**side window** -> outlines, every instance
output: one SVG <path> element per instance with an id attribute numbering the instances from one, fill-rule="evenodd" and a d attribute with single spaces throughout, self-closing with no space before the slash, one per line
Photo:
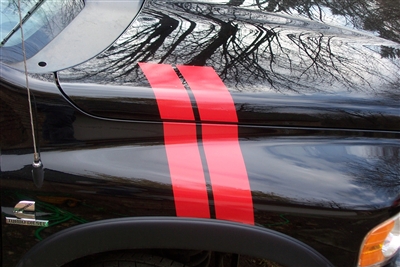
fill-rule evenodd
<path id="1" fill-rule="evenodd" d="M 32 57 L 58 35 L 80 12 L 84 7 L 84 0 L 60 0 L 56 1 L 36 0 L 26 0 L 21 2 L 21 11 L 24 34 L 26 53 L 28 59 Z M 1 26 L 1 61 L 8 63 L 13 63 L 23 61 L 18 5 L 18 0 L 1 1 L 1 15 L 2 19 Z"/>

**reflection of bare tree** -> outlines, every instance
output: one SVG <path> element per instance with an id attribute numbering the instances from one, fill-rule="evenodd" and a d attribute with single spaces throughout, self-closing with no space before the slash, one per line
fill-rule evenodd
<path id="1" fill-rule="evenodd" d="M 395 58 L 398 51 L 388 46 L 384 49 L 363 46 L 362 38 L 349 31 L 333 29 L 322 24 L 291 20 L 284 16 L 280 16 L 258 11 L 254 11 L 254 7 L 245 6 L 244 1 L 230 1 L 225 5 L 167 2 L 149 2 L 138 18 L 118 42 L 95 60 L 74 69 L 74 78 L 106 83 L 110 81 L 128 84 L 140 84 L 142 75 L 137 66 L 139 61 L 173 64 L 206 65 L 213 66 L 227 85 L 231 88 L 251 90 L 260 90 L 261 83 L 263 90 L 305 92 L 326 91 L 338 89 L 352 91 L 375 90 L 375 88 L 390 87 L 397 82 L 393 77 L 397 77 L 400 66 L 395 62 L 382 60 L 374 55 L 383 51 L 388 58 Z M 295 6 L 300 14 L 307 13 L 309 18 L 316 19 L 315 10 L 324 11 L 329 3 L 302 1 L 301 5 L 297 1 L 259 1 L 257 9 L 277 11 L 292 12 Z"/>
<path id="2" fill-rule="evenodd" d="M 350 1 L 344 0 L 337 1 L 319 0 L 256 0 L 256 6 L 261 9 L 271 12 L 277 12 L 289 14 L 297 14 L 308 18 L 309 19 L 324 22 L 333 17 L 337 17 L 344 21 L 344 26 L 350 26 L 354 28 L 378 33 L 380 37 L 400 43 L 400 20 L 398 19 L 400 14 L 400 4 L 398 1 L 386 0 L 379 0 L 375 1 L 365 0 Z M 384 57 L 395 57 L 399 58 L 399 49 L 388 48 L 383 46 L 381 56 Z M 393 49 L 394 51 L 389 51 Z"/>
<path id="3" fill-rule="evenodd" d="M 395 59 L 396 58 L 400 58 L 400 49 L 392 48 L 394 47 L 381 46 L 381 53 L 382 57 Z"/>
<path id="4" fill-rule="evenodd" d="M 373 151 L 373 154 L 380 153 L 379 157 L 374 158 L 369 161 L 362 160 L 358 161 L 350 161 L 348 164 L 350 172 L 353 176 L 355 181 L 361 184 L 365 184 L 382 192 L 388 195 L 398 195 L 400 191 L 400 148 L 393 147 L 381 148 L 380 151 Z"/>
<path id="5" fill-rule="evenodd" d="M 215 27 L 210 27 L 204 35 L 211 36 L 207 41 L 202 43 L 199 52 L 194 53 L 193 57 L 186 59 L 184 63 L 190 65 L 199 65 L 197 66 L 210 65 L 216 67 L 222 79 L 226 81 L 234 81 L 236 86 L 253 81 L 268 81 L 271 86 L 274 87 L 273 80 L 270 76 L 274 75 L 273 67 L 275 50 L 272 43 L 276 43 L 279 47 L 279 41 L 274 28 L 266 26 L 261 23 L 251 25 L 246 21 L 241 20 L 241 11 L 234 9 L 228 9 L 232 19 L 223 19 L 227 9 L 216 9 L 210 5 L 206 5 L 202 6 L 190 4 L 180 5 L 181 10 L 187 13 L 193 14 L 203 21 L 209 22 Z M 245 76 L 247 81 L 243 81 L 241 76 Z"/>
<path id="6" fill-rule="evenodd" d="M 398 1 L 386 0 L 377 0 L 373 1 L 367 0 L 340 0 L 336 1 L 322 0 L 256 0 L 255 4 L 259 9 L 271 12 L 280 12 L 290 14 L 297 14 L 308 18 L 314 20 L 325 22 L 329 18 L 330 13 L 334 16 L 339 16 L 345 19 L 345 24 L 353 26 L 354 28 L 366 30 L 374 32 L 378 32 L 381 37 L 398 42 L 400 42 L 400 20 L 399 22 L 400 5 Z"/>

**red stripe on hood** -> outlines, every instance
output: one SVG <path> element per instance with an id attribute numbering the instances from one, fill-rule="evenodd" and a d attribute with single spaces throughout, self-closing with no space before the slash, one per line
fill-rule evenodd
<path id="1" fill-rule="evenodd" d="M 154 92 L 160 113 L 161 119 L 167 119 L 190 120 L 194 123 L 175 123 L 163 122 L 164 134 L 164 138 L 172 185 L 177 216 L 190 217 L 210 218 L 209 203 L 204 174 L 197 141 L 196 126 L 194 122 L 194 115 L 190 99 L 178 76 L 170 65 L 143 63 L 138 63 L 149 82 Z"/>
<path id="2" fill-rule="evenodd" d="M 194 116 L 190 99 L 188 94 L 174 70 L 170 65 L 162 64 L 139 63 L 139 65 L 149 82 L 154 92 L 160 113 L 161 119 L 187 120 L 194 121 Z"/>
<path id="3" fill-rule="evenodd" d="M 216 214 L 216 218 L 220 219 L 229 220 L 251 224 L 254 224 L 254 212 L 251 191 L 246 168 L 244 162 L 238 139 L 238 131 L 236 111 L 233 100 L 229 92 L 213 68 L 209 67 L 185 66 L 178 66 L 178 69 L 186 80 L 194 94 L 199 111 L 200 117 L 202 121 L 219 122 L 228 122 L 233 123 L 228 125 L 220 124 L 202 124 L 202 137 L 213 193 Z"/>

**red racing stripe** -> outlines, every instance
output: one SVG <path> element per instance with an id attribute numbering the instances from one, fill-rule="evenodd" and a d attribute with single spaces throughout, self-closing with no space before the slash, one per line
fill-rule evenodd
<path id="1" fill-rule="evenodd" d="M 194 121 L 194 116 L 190 99 L 178 76 L 170 65 L 162 64 L 138 63 L 153 89 L 160 113 L 161 119 L 166 119 L 187 120 Z"/>
<path id="2" fill-rule="evenodd" d="M 228 122 L 236 123 L 238 121 L 233 100 L 229 92 L 222 81 L 212 67 L 184 66 L 177 66 L 179 70 L 189 85 L 194 94 L 199 111 L 201 120 L 203 121 Z"/>
<path id="3" fill-rule="evenodd" d="M 202 124 L 202 137 L 213 193 L 216 216 L 219 219 L 230 220 L 250 224 L 254 224 L 254 214 L 252 198 L 247 172 L 244 162 L 238 139 L 238 131 L 236 110 L 231 95 L 213 68 L 209 67 L 183 66 L 178 66 L 179 70 L 189 85 L 194 95 L 199 111 L 200 117 L 202 121 L 216 122 L 229 122 L 233 124 Z"/>
<path id="4" fill-rule="evenodd" d="M 177 216 L 190 217 L 210 218 L 209 203 L 204 174 L 197 141 L 196 126 L 194 122 L 194 116 L 190 99 L 178 76 L 170 65 L 143 63 L 138 63 L 149 82 L 155 94 L 161 118 L 162 119 L 190 120 L 193 123 L 177 123 L 163 122 L 165 144 L 171 178 Z"/>

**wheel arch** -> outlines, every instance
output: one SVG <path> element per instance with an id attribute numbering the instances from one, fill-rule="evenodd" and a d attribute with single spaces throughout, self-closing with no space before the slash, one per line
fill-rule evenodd
<path id="1" fill-rule="evenodd" d="M 271 260 L 289 266 L 296 266 L 300 263 L 305 266 L 333 266 L 326 258 L 309 246 L 284 234 L 265 228 L 218 220 L 168 217 L 137 217 L 133 218 L 127 218 L 104 220 L 71 227 L 47 238 L 39 243 L 26 253 L 17 266 L 22 267 L 45 266 L 61 266 L 69 262 L 92 254 L 116 250 L 145 249 L 185 249 L 206 250 L 242 254 Z"/>

